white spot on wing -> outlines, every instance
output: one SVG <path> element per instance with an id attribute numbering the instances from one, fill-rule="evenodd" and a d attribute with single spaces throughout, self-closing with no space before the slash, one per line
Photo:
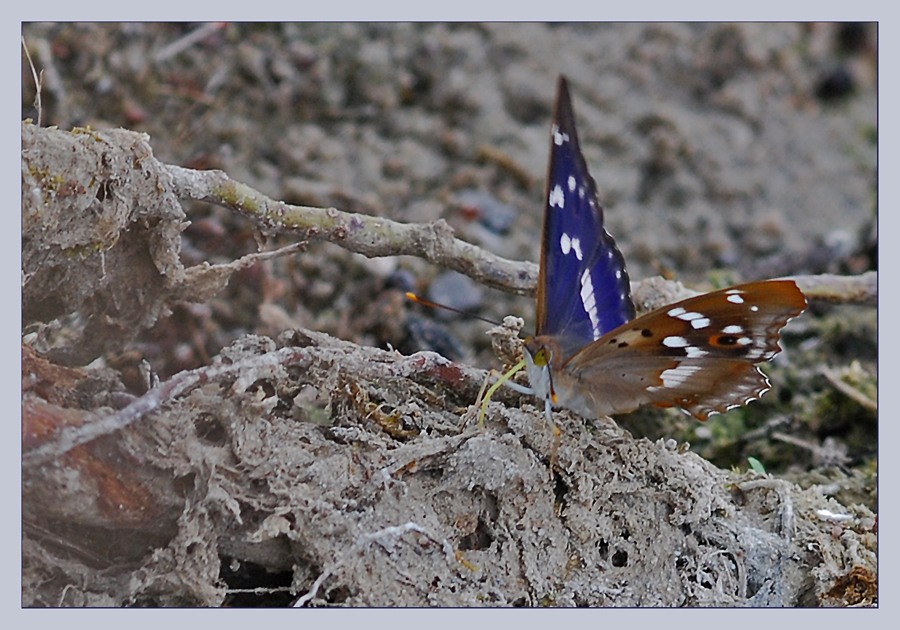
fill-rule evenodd
<path id="1" fill-rule="evenodd" d="M 685 338 L 677 336 L 670 336 L 664 338 L 662 342 L 665 346 L 673 348 L 680 348 L 688 346 L 688 342 Z"/>
<path id="2" fill-rule="evenodd" d="M 671 388 L 677 387 L 681 385 L 693 374 L 701 369 L 699 366 L 685 365 L 679 365 L 679 366 L 665 370 L 660 374 L 664 387 Z"/>
<path id="3" fill-rule="evenodd" d="M 704 317 L 700 317 L 702 318 L 694 319 L 691 323 L 692 327 L 697 330 L 704 328 L 710 325 L 710 320 Z"/>
<path id="4" fill-rule="evenodd" d="M 568 187 L 570 192 L 575 190 L 576 185 L 576 181 L 574 177 L 575 176 L 569 176 L 568 181 Z"/>
<path id="5" fill-rule="evenodd" d="M 551 129 L 552 134 L 554 143 L 558 146 L 561 146 L 563 143 L 568 142 L 569 138 L 568 134 L 562 133 L 559 132 L 559 128 L 557 125 L 553 125 Z"/>
<path id="6" fill-rule="evenodd" d="M 743 298 L 739 295 L 736 293 L 732 294 L 729 294 L 727 298 L 726 298 L 729 302 L 737 304 L 743 304 L 744 302 Z"/>
<path id="7" fill-rule="evenodd" d="M 583 255 L 582 251 L 580 247 L 580 240 L 577 238 L 572 238 L 572 248 L 574 251 L 577 259 L 580 261 L 583 259 Z"/>
<path id="8" fill-rule="evenodd" d="M 558 146 L 562 145 L 563 141 L 563 134 L 560 134 L 558 125 L 554 124 L 551 127 L 551 133 L 553 140 L 554 144 Z"/>
<path id="9" fill-rule="evenodd" d="M 589 271 L 586 268 L 581 277 L 581 288 L 580 295 L 583 306 L 591 321 L 593 336 L 594 340 L 600 339 L 601 335 L 599 327 L 599 321 L 593 287 Z"/>
<path id="10" fill-rule="evenodd" d="M 662 344 L 671 348 L 685 348 L 685 353 L 687 357 L 692 359 L 705 357 L 709 353 L 696 346 L 690 346 L 688 341 L 684 337 L 676 336 L 668 336 L 663 339 Z"/>
<path id="11" fill-rule="evenodd" d="M 567 233 L 563 233 L 560 238 L 560 248 L 563 254 L 567 256 L 570 252 L 574 251 L 576 257 L 580 262 L 583 258 L 583 253 L 580 246 L 580 239 L 570 237 Z"/>
<path id="12" fill-rule="evenodd" d="M 560 186 L 558 184 L 551 190 L 548 201 L 550 206 L 553 207 L 564 208 L 564 204 L 565 200 L 564 194 Z"/>
<path id="13" fill-rule="evenodd" d="M 722 331 L 725 334 L 738 334 L 743 332 L 743 328 L 738 325 L 730 325 L 723 328 Z"/>

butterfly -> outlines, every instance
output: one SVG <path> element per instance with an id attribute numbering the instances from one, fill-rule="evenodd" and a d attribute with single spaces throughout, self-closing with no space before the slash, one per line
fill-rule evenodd
<path id="1" fill-rule="evenodd" d="M 537 296 L 536 333 L 525 340 L 525 365 L 533 394 L 545 401 L 545 412 L 552 427 L 551 407 L 564 407 L 589 418 L 632 411 L 646 404 L 667 407 L 676 406 L 701 420 L 758 399 L 771 385 L 758 366 L 779 352 L 780 330 L 807 307 L 805 297 L 792 280 L 775 280 L 747 283 L 693 297 L 636 317 L 624 258 L 604 226 L 604 216 L 595 182 L 589 173 L 579 145 L 567 80 L 560 76 L 552 126 Z"/>

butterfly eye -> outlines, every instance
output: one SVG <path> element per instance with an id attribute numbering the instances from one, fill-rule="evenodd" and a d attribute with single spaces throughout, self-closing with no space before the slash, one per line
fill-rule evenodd
<path id="1" fill-rule="evenodd" d="M 543 346 L 534 354 L 532 359 L 534 364 L 539 367 L 544 367 L 550 363 L 551 355 L 550 350 Z"/>

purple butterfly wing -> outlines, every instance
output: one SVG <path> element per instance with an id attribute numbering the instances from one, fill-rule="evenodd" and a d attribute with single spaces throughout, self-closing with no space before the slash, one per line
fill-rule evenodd
<path id="1" fill-rule="evenodd" d="M 551 134 L 550 162 L 547 183 L 538 294 L 536 335 L 550 335 L 556 337 L 566 359 L 602 335 L 635 318 L 635 312 L 623 256 L 603 224 L 603 209 L 599 202 L 596 185 L 589 173 L 578 142 L 572 107 L 566 80 L 560 76 L 557 99 Z"/>

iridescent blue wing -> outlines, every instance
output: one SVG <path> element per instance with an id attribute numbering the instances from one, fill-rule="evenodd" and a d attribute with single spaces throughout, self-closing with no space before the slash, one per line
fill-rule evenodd
<path id="1" fill-rule="evenodd" d="M 565 358 L 570 357 L 584 346 L 635 317 L 635 312 L 623 256 L 603 224 L 603 209 L 599 202 L 596 185 L 589 173 L 578 142 L 573 111 L 566 80 L 561 75 L 551 132 L 550 159 L 546 192 L 538 293 L 536 335 L 551 335 L 559 340 Z"/>

